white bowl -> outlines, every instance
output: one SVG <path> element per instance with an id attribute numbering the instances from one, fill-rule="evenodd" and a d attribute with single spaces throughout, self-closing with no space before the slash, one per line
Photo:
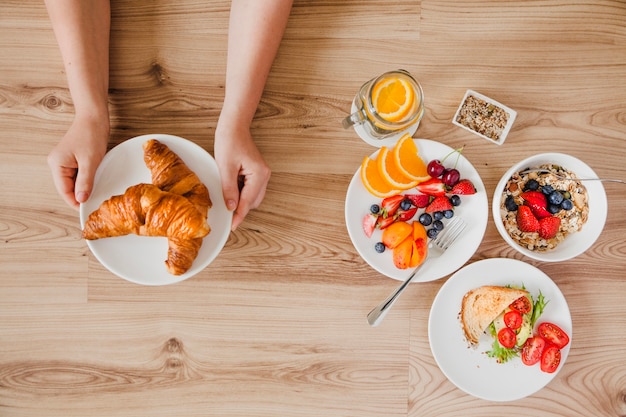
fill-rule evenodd
<path id="1" fill-rule="evenodd" d="M 580 231 L 568 235 L 556 248 L 545 251 L 533 251 L 521 246 L 510 237 L 503 224 L 500 209 L 501 198 L 505 185 L 514 173 L 529 168 L 534 168 L 544 164 L 556 164 L 574 173 L 580 178 L 597 178 L 596 174 L 587 164 L 572 156 L 560 153 L 544 153 L 529 157 L 512 166 L 503 176 L 497 185 L 494 194 L 492 204 L 492 213 L 495 224 L 500 234 L 509 245 L 527 257 L 546 262 L 556 262 L 571 259 L 583 253 L 593 245 L 603 230 L 607 215 L 607 200 L 604 188 L 600 181 L 582 181 L 588 192 L 588 204 L 589 208 L 588 219 Z"/>
<path id="2" fill-rule="evenodd" d="M 517 115 L 516 111 L 506 106 L 491 98 L 472 90 L 467 90 L 453 118 L 452 123 L 457 126 L 480 137 L 498 145 L 502 145 L 510 131 Z M 488 104 L 503 110 L 508 114 L 507 122 L 502 131 L 496 139 L 487 136 L 458 121 L 457 120 L 469 96 L 472 96 Z"/>

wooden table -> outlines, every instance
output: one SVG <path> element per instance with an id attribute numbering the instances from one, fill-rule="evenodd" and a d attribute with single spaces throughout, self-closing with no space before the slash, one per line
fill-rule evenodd
<path id="1" fill-rule="evenodd" d="M 406 68 L 421 81 L 426 97 L 426 115 L 415 137 L 437 140 L 454 148 L 465 145 L 464 154 L 480 172 L 490 201 L 497 181 L 512 163 L 539 152 L 565 152 L 586 161 L 600 176 L 626 179 L 626 3 L 622 1 L 393 1 L 297 1 L 253 127 L 253 136 L 274 173 L 264 202 L 230 238 L 217 259 L 196 277 L 175 285 L 156 287 L 135 285 L 115 276 L 99 264 L 80 237 L 79 216 L 55 193 L 45 157 L 69 126 L 74 114 L 60 57 L 43 2 L 3 0 L 0 9 L 0 415 L 7 416 L 503 416 L 626 416 L 626 240 L 626 186 L 606 183 L 609 209 L 603 233 L 587 253 L 563 263 L 542 263 L 527 259 L 503 243 L 490 216 L 484 239 L 468 264 L 487 258 L 514 258 L 540 268 L 558 284 L 570 307 L 575 335 L 568 360 L 553 381 L 530 397 L 508 403 L 489 402 L 469 396 L 446 379 L 433 358 L 427 338 L 429 309 L 445 279 L 411 285 L 380 327 L 370 329 L 364 316 L 398 284 L 373 270 L 356 253 L 343 222 L 346 189 L 363 156 L 375 150 L 340 125 L 360 84 L 387 69 Z M 212 153 L 213 135 L 223 93 L 228 1 L 112 1 L 111 88 L 112 134 L 110 146 L 144 133 L 169 133 L 188 138 Z M 517 120 L 504 146 L 495 146 L 452 125 L 451 117 L 468 87 L 484 93 L 519 111 Z"/>

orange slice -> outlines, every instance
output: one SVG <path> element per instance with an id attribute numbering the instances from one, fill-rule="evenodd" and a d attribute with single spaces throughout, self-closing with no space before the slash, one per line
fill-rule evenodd
<path id="1" fill-rule="evenodd" d="M 406 177 L 418 183 L 430 179 L 427 170 L 427 166 L 419 155 L 418 149 L 413 139 L 409 134 L 405 134 L 398 140 L 393 149 L 393 159 L 398 170 Z"/>
<path id="2" fill-rule="evenodd" d="M 404 175 L 401 170 L 397 166 L 394 157 L 393 152 L 384 146 L 380 148 L 380 150 L 377 159 L 378 169 L 381 176 L 390 186 L 402 190 L 406 190 L 417 185 L 418 182 Z"/>
<path id="3" fill-rule="evenodd" d="M 400 190 L 394 188 L 387 183 L 381 176 L 378 169 L 377 161 L 366 156 L 361 164 L 360 173 L 360 177 L 365 188 L 373 195 L 380 198 L 388 197 L 400 193 Z"/>
<path id="4" fill-rule="evenodd" d="M 413 107 L 415 99 L 415 94 L 411 85 L 405 79 L 394 77 L 382 79 L 375 84 L 372 90 L 372 102 L 377 113 L 384 119 L 391 122 L 396 122 L 401 120 L 408 115 Z"/>

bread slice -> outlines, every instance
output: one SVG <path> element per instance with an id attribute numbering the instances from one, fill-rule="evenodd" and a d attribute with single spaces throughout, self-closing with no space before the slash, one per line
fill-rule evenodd
<path id="1" fill-rule="evenodd" d="M 477 344 L 480 337 L 485 331 L 492 321 L 498 317 L 511 303 L 519 298 L 528 294 L 529 291 L 499 286 L 483 286 L 478 288 L 471 290 L 465 294 L 462 301 L 461 314 L 461 319 L 463 327 L 467 340 L 473 344 Z"/>

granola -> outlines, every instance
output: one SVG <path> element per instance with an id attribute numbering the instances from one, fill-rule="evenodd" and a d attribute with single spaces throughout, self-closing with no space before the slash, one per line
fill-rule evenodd
<path id="1" fill-rule="evenodd" d="M 468 95 L 461 108 L 456 119 L 457 122 L 476 132 L 498 142 L 508 122 L 510 116 L 508 112 L 501 108 L 485 101 L 472 95 Z"/>
<path id="2" fill-rule="evenodd" d="M 515 173 L 506 184 L 500 201 L 500 211 L 503 224 L 511 238 L 524 248 L 533 251 L 546 251 L 556 248 L 569 234 L 580 231 L 587 221 L 589 212 L 587 191 L 580 181 L 576 181 L 577 177 L 574 173 L 556 165 L 546 164 L 535 168 L 545 169 L 552 172 L 546 173 L 533 172 L 525 174 Z M 522 205 L 524 200 L 519 196 L 523 193 L 527 182 L 532 179 L 537 181 L 541 187 L 548 185 L 563 192 L 569 193 L 573 206 L 571 210 L 562 210 L 553 215 L 561 218 L 560 230 L 555 237 L 547 240 L 540 237 L 537 232 L 523 232 L 518 228 L 516 219 L 517 211 L 508 211 L 505 204 L 508 196 L 512 196 L 517 205 Z M 569 179 L 560 179 L 556 174 L 567 177 Z"/>

